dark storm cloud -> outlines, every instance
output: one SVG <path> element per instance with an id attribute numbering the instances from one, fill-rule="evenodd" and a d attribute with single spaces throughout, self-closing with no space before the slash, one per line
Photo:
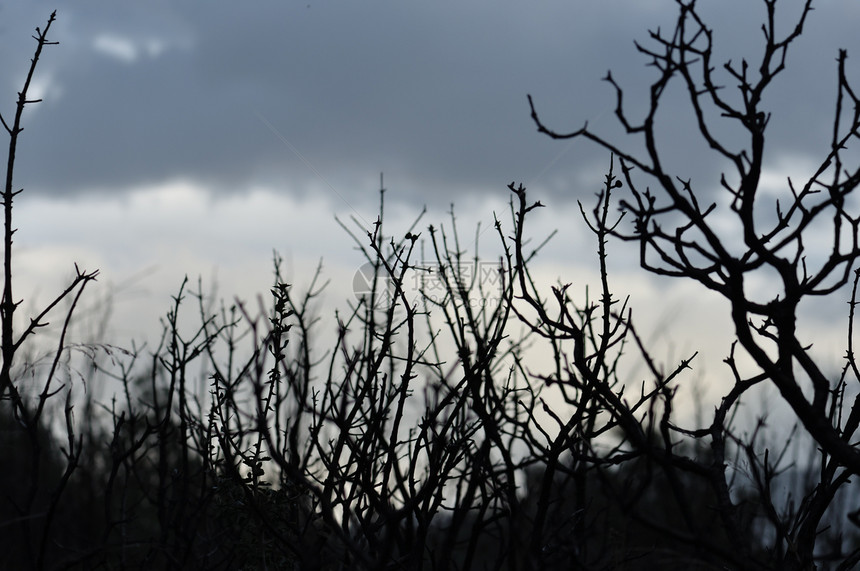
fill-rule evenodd
<path id="1" fill-rule="evenodd" d="M 647 42 L 647 28 L 671 29 L 676 10 L 674 1 L 614 2 L 400 2 L 206 3 L 155 2 L 143 4 L 77 2 L 60 8 L 53 37 L 62 44 L 47 51 L 39 75 L 46 101 L 28 112 L 17 181 L 44 193 L 114 192 L 179 178 L 202 183 L 217 192 L 241 191 L 252 184 L 264 184 L 300 194 L 324 179 L 350 201 L 372 195 L 380 170 L 405 199 L 450 201 L 465 192 L 499 188 L 513 179 L 563 193 L 581 177 L 602 171 L 608 155 L 582 143 L 553 142 L 537 134 L 528 116 L 526 93 L 532 93 L 546 121 L 561 130 L 578 128 L 587 118 L 602 132 L 619 133 L 612 116 L 613 93 L 601 80 L 608 68 L 634 94 L 644 94 L 652 74 L 633 47 L 633 39 Z M 823 3 L 810 17 L 807 34 L 789 58 L 782 96 L 774 100 L 774 144 L 799 155 L 828 137 L 833 96 L 837 46 L 860 55 L 853 27 L 859 12 L 852 2 Z M 6 21 L 1 31 L 4 100 L 0 110 L 8 117 L 32 48 L 29 32 L 44 21 L 51 9 L 31 3 L 2 9 Z M 703 2 L 703 12 L 711 18 L 721 55 L 737 59 L 761 43 L 759 2 Z M 719 166 L 692 143 L 684 124 L 689 112 L 666 113 L 665 143 L 680 170 L 712 179 Z M 793 16 L 798 2 L 780 2 Z"/>

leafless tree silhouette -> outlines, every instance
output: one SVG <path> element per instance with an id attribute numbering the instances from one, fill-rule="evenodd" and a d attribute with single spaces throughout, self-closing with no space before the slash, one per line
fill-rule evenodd
<path id="1" fill-rule="evenodd" d="M 644 141 L 644 154 L 637 155 L 585 128 L 561 134 L 545 126 L 529 98 L 537 128 L 555 138 L 585 138 L 608 150 L 608 169 L 593 205 L 579 205 L 597 246 L 598 284 L 582 293 L 565 283 L 545 288 L 531 271 L 547 236 L 532 245 L 531 219 L 543 205 L 511 182 L 510 217 L 494 220 L 499 259 L 482 262 L 478 237 L 466 246 L 452 209 L 450 224 L 422 226 L 423 212 L 403 236 L 387 235 L 382 189 L 379 220 L 369 230 L 356 221 L 341 223 L 364 257 L 362 297 L 335 313 L 336 340 L 324 344 L 321 267 L 303 294 L 285 283 L 277 254 L 269 300 L 215 304 L 202 289 L 183 282 L 163 321 L 163 334 L 156 344 L 120 351 L 108 344 L 76 346 L 89 358 L 81 377 L 113 379 L 121 389 L 104 403 L 89 392 L 82 402 L 72 401 L 69 327 L 77 299 L 96 273 L 77 270 L 69 288 L 19 331 L 12 320 L 19 306 L 12 294 L 12 172 L 28 87 L 54 17 L 36 34 L 37 50 L 12 123 L 5 193 L 5 278 L 0 345 L 0 453 L 6 461 L 0 475 L 0 566 L 9 568 L 118 569 L 850 569 L 860 561 L 858 495 L 850 480 L 860 465 L 854 440 L 860 419 L 853 331 L 858 285 L 857 219 L 850 214 L 858 172 L 847 154 L 860 126 L 858 103 L 846 77 L 844 52 L 838 58 L 833 134 L 819 167 L 803 185 L 786 182 L 787 203 L 768 204 L 760 189 L 769 121 L 762 96 L 785 67 L 786 54 L 802 32 L 813 2 L 806 2 L 791 33 L 779 39 L 775 29 L 776 0 L 763 0 L 765 45 L 755 62 L 713 66 L 714 33 L 691 2 L 678 1 L 678 18 L 671 33 L 653 32 L 649 46 L 637 46 L 657 71 L 641 122 L 629 118 L 618 81 L 606 76 L 617 95 L 616 116 L 629 134 Z M 694 281 L 728 299 L 737 336 L 726 359 L 728 387 L 710 413 L 694 421 L 678 413 L 677 390 L 695 364 L 696 352 L 668 367 L 654 358 L 631 318 L 630 300 L 616 297 L 607 262 L 612 238 L 638 245 L 645 271 Z M 733 171 L 720 181 L 728 200 L 707 205 L 695 182 L 667 173 L 656 134 L 660 105 L 673 81 L 684 85 L 700 137 Z M 798 309 L 806 298 L 842 301 L 849 294 L 845 368 L 833 380 L 810 350 L 807 334 L 798 327 Z M 778 442 L 764 419 L 742 419 L 741 405 L 768 383 L 777 388 L 798 424 Z M 48 368 L 32 367 L 22 349 L 64 299 L 70 300 Z M 749 278 L 762 270 L 779 277 L 783 290 L 775 299 L 757 299 Z M 734 122 L 748 135 L 745 147 L 721 140 L 715 122 Z M 823 231 L 832 239 L 829 253 L 806 249 Z M 727 235 L 716 216 L 731 215 L 743 232 Z M 51 404 L 64 399 L 60 423 L 51 421 Z M 190 311 L 200 318 L 190 330 L 179 317 Z M 736 84 L 735 97 L 719 85 L 723 76 Z M 755 371 L 740 366 L 740 351 L 751 357 Z"/>
<path id="2" fill-rule="evenodd" d="M 639 244 L 641 267 L 655 274 L 693 280 L 729 301 L 737 341 L 726 361 L 735 382 L 725 394 L 710 425 L 693 431 L 666 424 L 665 448 L 670 449 L 672 434 L 708 440 L 715 464 L 706 473 L 720 501 L 718 511 L 738 551 L 746 558 L 752 550 L 727 469 L 726 451 L 730 443 L 742 450 L 774 541 L 773 553 L 782 553 L 781 568 L 811 568 L 820 534 L 838 493 L 860 469 L 860 453 L 855 444 L 860 412 L 856 383 L 859 379 L 852 338 L 857 286 L 858 223 L 851 198 L 860 181 L 860 170 L 849 152 L 860 130 L 860 107 L 845 72 L 846 51 L 839 51 L 836 72 L 836 95 L 831 143 L 821 150 L 818 166 L 802 184 L 787 179 L 783 201 L 770 202 L 760 191 L 762 173 L 768 156 L 765 136 L 771 119 L 763 97 L 786 66 L 787 55 L 802 31 L 812 9 L 812 0 L 805 2 L 794 27 L 781 38 L 775 27 L 777 1 L 765 0 L 764 47 L 756 59 L 717 66 L 712 59 L 716 33 L 701 19 L 695 2 L 678 1 L 679 16 L 672 33 L 651 32 L 651 46 L 636 45 L 657 71 L 641 121 L 631 118 L 625 108 L 622 87 L 610 73 L 606 78 L 616 91 L 616 117 L 628 134 L 641 140 L 646 151 L 636 155 L 586 127 L 562 134 L 544 125 L 530 97 L 532 116 L 540 131 L 556 139 L 585 138 L 617 155 L 630 196 L 619 204 L 634 219 L 633 233 L 603 226 L 610 234 Z M 740 438 L 726 426 L 731 410 L 753 386 L 767 382 L 776 387 L 802 426 L 821 450 L 810 470 L 820 475 L 803 490 L 801 502 L 779 506 L 772 488 L 781 463 L 752 437 Z M 724 211 L 716 203 L 706 204 L 695 183 L 669 173 L 657 138 L 658 114 L 669 85 L 680 82 L 694 113 L 698 133 L 719 161 L 730 170 L 719 180 L 738 231 L 728 232 L 714 221 Z M 840 377 L 832 379 L 810 352 L 810 333 L 798 330 L 798 308 L 811 298 L 840 295 L 853 276 L 845 367 Z M 759 299 L 749 285 L 751 276 L 763 272 L 777 279 L 783 292 L 772 299 Z M 735 361 L 736 347 L 751 357 L 758 371 L 743 374 Z M 830 252 L 809 251 L 812 235 L 831 237 Z M 721 136 L 727 122 L 744 132 L 743 145 Z M 858 562 L 856 550 L 841 562 L 846 569 Z M 723 88 L 721 81 L 733 82 L 734 89 Z"/>

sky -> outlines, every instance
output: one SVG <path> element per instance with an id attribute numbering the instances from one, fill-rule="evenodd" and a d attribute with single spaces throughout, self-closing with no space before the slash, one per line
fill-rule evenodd
<path id="1" fill-rule="evenodd" d="M 609 153 L 584 141 L 554 141 L 538 133 L 529 115 L 527 93 L 532 95 L 543 120 L 558 131 L 574 130 L 584 123 L 634 150 L 637 143 L 624 138 L 614 116 L 614 92 L 602 79 L 611 69 L 633 110 L 656 73 L 633 43 L 648 44 L 648 29 L 672 29 L 678 6 L 670 0 L 401 2 L 383 0 L 232 3 L 164 1 L 129 3 L 83 0 L 56 6 L 41 1 L 0 4 L 0 114 L 10 117 L 35 44 L 30 35 L 57 8 L 50 38 L 61 43 L 45 50 L 32 89 L 44 102 L 26 108 L 14 183 L 25 190 L 16 203 L 18 290 L 28 308 L 46 302 L 78 265 L 102 272 L 91 299 L 94 313 L 111 299 L 111 331 L 119 340 L 152 335 L 185 274 L 226 298 L 268 291 L 273 249 L 285 256 L 288 278 L 301 289 L 321 259 L 332 299 L 351 295 L 350 284 L 363 260 L 335 218 L 367 229 L 377 217 L 381 172 L 386 190 L 386 218 L 390 232 L 404 232 L 424 205 L 429 209 L 421 225 L 448 223 L 452 203 L 464 234 L 506 215 L 510 181 L 526 184 L 532 197 L 551 207 L 534 214 L 534 237 L 559 229 L 538 270 L 549 281 L 570 281 L 581 290 L 595 279 L 594 244 L 580 222 L 576 200 L 591 201 L 609 164 Z M 857 77 L 859 3 L 852 0 L 819 2 L 766 103 L 772 112 L 764 190 L 778 197 L 788 176 L 800 177 L 814 167 L 830 135 L 838 49 L 849 50 L 849 75 Z M 703 368 L 715 370 L 728 352 L 729 324 L 724 305 L 691 284 L 650 278 L 639 271 L 630 245 L 612 243 L 613 272 L 649 332 L 664 343 L 666 356 L 706 347 Z M 662 113 L 661 142 L 667 165 L 683 178 L 692 178 L 703 196 L 716 196 L 722 166 L 692 134 L 689 111 L 674 91 Z M 715 32 L 716 61 L 754 57 L 762 43 L 763 2 L 748 0 L 701 2 L 701 11 Z M 800 11 L 797 0 L 779 0 L 778 29 L 785 33 Z M 823 327 L 845 312 L 841 301 L 812 326 L 837 340 L 842 333 Z M 492 231 L 480 238 L 492 245 Z"/>

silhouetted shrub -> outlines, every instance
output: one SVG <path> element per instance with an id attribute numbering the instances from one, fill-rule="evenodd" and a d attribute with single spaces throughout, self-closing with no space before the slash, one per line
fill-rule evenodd
<path id="1" fill-rule="evenodd" d="M 555 138 L 585 137 L 613 153 L 592 211 L 580 204 L 584 222 L 595 235 L 600 284 L 578 304 L 569 284 L 543 289 L 530 272 L 541 245 L 531 249 L 526 224 L 542 203 L 530 201 L 523 186 L 511 183 L 511 218 L 494 226 L 502 254 L 490 273 L 477 272 L 478 258 L 461 245 L 456 224 L 417 232 L 421 215 L 402 238 L 385 235 L 382 215 L 372 228 L 345 229 L 364 255 L 359 300 L 336 312 L 337 339 L 323 348 L 315 305 L 324 287 L 319 270 L 307 291 L 297 294 L 283 279 L 278 258 L 269 303 L 255 311 L 241 301 L 215 307 L 184 281 L 165 316 L 163 335 L 155 346 L 122 351 L 107 344 L 88 346 L 89 366 L 81 375 L 104 376 L 121 388 L 113 396 L 72 399 L 68 331 L 78 298 L 98 273 L 76 270 L 68 288 L 19 331 L 13 327 L 17 306 L 12 295 L 12 171 L 6 178 L 0 394 L 0 567 L 20 569 L 849 569 L 860 561 L 858 495 L 849 478 L 860 473 L 860 455 L 855 444 L 860 415 L 849 386 L 860 379 L 849 328 L 845 369 L 835 381 L 824 373 L 797 331 L 797 309 L 804 298 L 835 296 L 854 278 L 847 323 L 852 328 L 858 287 L 858 219 L 848 212 L 847 199 L 860 182 L 860 173 L 843 151 L 860 133 L 860 103 L 849 85 L 840 53 L 833 143 L 823 151 L 821 167 L 763 229 L 753 216 L 768 119 L 760 95 L 783 69 L 784 53 L 801 32 L 812 2 L 806 2 L 796 28 L 780 41 L 773 26 L 774 1 L 764 1 L 768 16 L 759 79 L 750 78 L 747 63 L 723 68 L 741 89 L 740 105 L 722 98 L 711 61 L 712 35 L 691 3 L 678 2 L 679 16 L 673 34 L 652 33 L 656 48 L 638 47 L 658 69 L 644 122 L 636 126 L 625 116 L 620 86 L 608 76 L 618 95 L 617 117 L 631 134 L 646 136 L 645 157 L 635 157 L 586 128 L 563 135 L 546 128 L 531 105 L 537 128 Z M 612 236 L 639 244 L 644 270 L 697 282 L 729 300 L 738 338 L 725 362 L 732 382 L 707 416 L 692 423 L 676 414 L 676 389 L 696 354 L 667 369 L 654 359 L 632 323 L 628 301 L 615 298 L 607 266 L 607 243 Z M 702 138 L 737 170 L 739 184 L 722 183 L 743 230 L 743 253 L 733 255 L 709 217 L 717 206 L 701 206 L 691 183 L 664 172 L 654 137 L 655 113 L 666 85 L 678 79 L 686 86 Z M 740 405 L 756 386 L 774 384 L 799 423 L 778 446 L 762 420 L 743 430 L 736 421 Z M 46 367 L 22 367 L 24 344 L 66 300 L 60 336 Z M 749 134 L 749 148 L 733 153 L 712 132 L 703 105 L 711 105 Z M 786 288 L 776 300 L 755 300 L 744 288 L 744 277 L 766 266 L 774 269 Z M 54 15 L 44 29 L 37 28 L 37 49 L 12 122 L 6 122 L 11 170 L 28 90 Z M 834 229 L 833 251 L 813 260 L 804 256 L 804 233 L 826 215 Z M 752 372 L 741 372 L 734 356 L 743 349 L 756 365 Z M 199 318 L 190 331 L 179 325 L 188 310 Z M 529 356 L 538 349 L 553 358 L 534 363 Z M 645 366 L 634 378 L 627 358 Z M 624 216 L 634 219 L 631 234 L 621 224 Z M 406 283 L 422 284 L 415 297 Z"/>

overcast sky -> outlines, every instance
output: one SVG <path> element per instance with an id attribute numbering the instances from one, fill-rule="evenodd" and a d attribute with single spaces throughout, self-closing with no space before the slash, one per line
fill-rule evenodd
<path id="1" fill-rule="evenodd" d="M 120 332 L 131 334 L 164 306 L 184 273 L 218 281 L 224 295 L 266 290 L 271 249 L 284 252 L 299 282 L 322 256 L 332 277 L 346 284 L 360 261 L 333 217 L 374 221 L 380 172 L 384 173 L 392 215 L 405 221 L 425 204 L 430 207 L 427 223 L 443 221 L 449 203 L 454 202 L 464 225 L 492 222 L 493 209 L 504 209 L 510 181 L 524 182 L 534 197 L 551 206 L 536 223 L 541 231 L 557 226 L 562 232 L 548 259 L 561 273 L 588 258 L 594 249 L 579 225 L 574 202 L 598 190 L 609 155 L 585 142 L 554 142 L 538 133 L 529 116 L 527 94 L 533 95 L 543 119 L 557 130 L 576 129 L 587 120 L 599 132 L 618 135 L 612 88 L 602 80 L 608 69 L 627 90 L 631 106 L 655 75 L 632 42 L 648 42 L 647 29 L 672 29 L 677 4 L 668 0 L 408 2 L 373 0 L 233 3 L 161 1 L 138 3 L 83 0 L 58 6 L 51 38 L 61 43 L 44 51 L 34 88 L 44 102 L 26 110 L 15 186 L 25 187 L 17 212 L 23 292 L 44 300 L 76 261 L 102 270 L 102 282 L 115 289 Z M 777 193 L 786 175 L 801 174 L 814 163 L 830 133 L 838 48 L 848 49 L 851 75 L 858 78 L 860 4 L 853 0 L 829 0 L 814 10 L 772 98 L 767 181 Z M 32 29 L 43 25 L 54 6 L 43 2 L 20 2 L 0 6 L 0 113 L 9 118 L 33 49 Z M 762 43 L 763 3 L 751 0 L 701 2 L 702 12 L 714 29 L 718 60 L 754 58 Z M 681 105 L 664 110 L 664 155 L 680 177 L 692 177 L 703 194 L 717 188 L 720 166 L 687 131 L 689 114 Z M 798 14 L 799 1 L 780 0 L 782 33 Z M 618 253 L 620 271 L 635 274 L 632 255 Z M 644 306 L 662 291 L 641 281 Z"/>
<path id="2" fill-rule="evenodd" d="M 60 7 L 52 37 L 62 43 L 46 52 L 36 83 L 46 102 L 30 112 L 20 175 L 30 191 L 65 196 L 99 192 L 114 194 L 182 179 L 219 194 L 242 193 L 257 185 L 304 198 L 318 190 L 323 179 L 338 191 L 326 198 L 357 205 L 372 199 L 382 170 L 394 191 L 415 203 L 451 200 L 466 193 L 485 194 L 512 180 L 547 185 L 563 199 L 575 191 L 571 176 L 604 154 L 579 144 L 556 162 L 565 145 L 539 136 L 529 118 L 526 95 L 531 92 L 547 122 L 563 131 L 588 121 L 609 133 L 614 126 L 612 90 L 601 79 L 609 68 L 630 91 L 631 102 L 653 76 L 632 41 L 647 42 L 647 29 L 672 26 L 676 3 L 666 0 L 610 0 L 599 2 L 399 2 L 372 0 L 360 2 L 254 2 L 253 7 L 226 2 L 175 2 L 117 3 L 82 1 Z M 808 31 L 789 58 L 791 91 L 773 103 L 776 123 L 790 119 L 798 133 L 827 132 L 827 120 L 814 107 L 827 111 L 834 95 L 835 57 L 840 46 L 851 50 L 859 8 L 851 1 L 827 1 L 810 17 Z M 3 6 L 2 84 L 10 110 L 33 45 L 28 33 L 46 19 L 51 7 L 38 2 Z M 702 2 L 715 30 L 718 53 L 724 59 L 753 55 L 762 42 L 760 1 Z M 776 141 L 774 146 L 800 153 L 814 150 L 814 136 Z M 677 141 L 666 154 L 684 154 L 689 141 Z M 798 2 L 782 1 L 787 15 L 796 16 Z"/>

